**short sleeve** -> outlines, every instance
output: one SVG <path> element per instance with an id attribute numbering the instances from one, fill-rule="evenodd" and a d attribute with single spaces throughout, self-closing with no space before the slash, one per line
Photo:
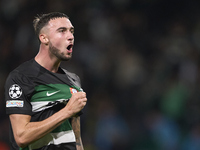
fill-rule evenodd
<path id="1" fill-rule="evenodd" d="M 31 115 L 32 113 L 32 106 L 30 102 L 30 96 L 29 98 L 31 87 L 32 85 L 27 77 L 20 73 L 16 71 L 12 72 L 11 72 L 8 77 L 5 84 L 5 93 L 6 109 L 6 113 L 9 114 L 24 114 Z"/>

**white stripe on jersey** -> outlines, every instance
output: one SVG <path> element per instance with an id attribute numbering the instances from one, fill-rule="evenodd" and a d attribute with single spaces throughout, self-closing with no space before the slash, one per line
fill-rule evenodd
<path id="1" fill-rule="evenodd" d="M 60 100 L 52 101 L 45 101 L 35 102 L 31 102 L 32 106 L 32 111 L 34 112 L 38 112 L 44 110 L 53 106 L 58 103 L 62 103 L 66 104 L 68 101 L 68 99 L 58 99 Z"/>
<path id="2" fill-rule="evenodd" d="M 41 148 L 41 147 L 52 144 L 54 145 L 58 145 L 62 143 L 65 143 L 76 142 L 75 135 L 73 131 L 74 130 L 70 130 L 68 131 L 64 131 L 57 133 L 50 133 L 46 135 L 40 139 L 29 145 L 29 150 Z"/>

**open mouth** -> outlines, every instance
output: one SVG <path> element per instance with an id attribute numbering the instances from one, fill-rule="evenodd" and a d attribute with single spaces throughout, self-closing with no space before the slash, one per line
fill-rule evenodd
<path id="1" fill-rule="evenodd" d="M 71 50 L 73 47 L 73 45 L 71 44 L 66 48 L 69 50 Z"/>

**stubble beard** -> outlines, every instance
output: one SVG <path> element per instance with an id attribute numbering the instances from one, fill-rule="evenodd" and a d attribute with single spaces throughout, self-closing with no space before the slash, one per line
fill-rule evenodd
<path id="1" fill-rule="evenodd" d="M 62 52 L 61 54 L 60 50 L 53 46 L 51 42 L 49 42 L 49 51 L 54 55 L 60 60 L 63 61 L 69 61 L 71 58 L 71 56 L 67 57 L 68 56 L 64 56 L 66 55 Z"/>

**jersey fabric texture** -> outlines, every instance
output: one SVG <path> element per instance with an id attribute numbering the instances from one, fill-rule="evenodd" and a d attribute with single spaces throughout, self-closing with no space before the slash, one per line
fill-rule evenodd
<path id="1" fill-rule="evenodd" d="M 78 76 L 60 67 L 58 71 L 63 73 L 53 73 L 49 71 L 41 66 L 33 59 L 26 62 L 21 65 L 10 73 L 6 81 L 5 88 L 6 112 L 8 115 L 13 114 L 23 114 L 31 116 L 31 122 L 41 121 L 49 117 L 63 108 L 71 97 L 73 93 L 77 92 L 82 91 L 80 84 L 80 80 Z M 76 150 L 76 144 L 75 135 L 73 131 L 71 126 L 70 119 L 68 119 L 55 129 L 51 132 L 40 139 L 32 143 L 25 148 L 20 148 L 16 143 L 13 134 L 12 129 L 10 124 L 10 142 L 11 150 Z M 81 112 L 77 115 L 79 115 L 83 112 Z"/>

